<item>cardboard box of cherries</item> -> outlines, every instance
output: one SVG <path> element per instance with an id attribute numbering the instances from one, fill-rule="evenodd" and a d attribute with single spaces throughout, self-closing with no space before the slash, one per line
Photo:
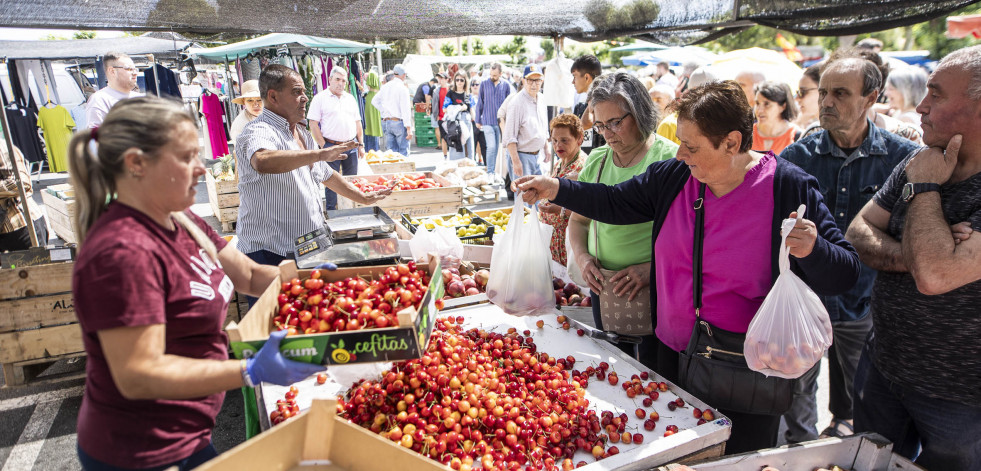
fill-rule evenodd
<path id="1" fill-rule="evenodd" d="M 340 268 L 335 271 L 317 270 L 297 270 L 294 262 L 287 261 L 280 265 L 280 274 L 267 289 L 239 323 L 232 323 L 227 327 L 232 353 L 237 358 L 247 358 L 257 353 L 273 331 L 286 329 L 289 333 L 279 348 L 284 355 L 294 360 L 327 365 L 393 361 L 420 358 L 426 347 L 444 290 L 444 284 L 438 259 L 432 258 L 427 265 L 412 262 L 383 266 Z"/>

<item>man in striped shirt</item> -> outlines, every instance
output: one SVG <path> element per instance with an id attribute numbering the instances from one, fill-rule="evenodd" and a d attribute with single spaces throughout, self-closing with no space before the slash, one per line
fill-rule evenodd
<path id="1" fill-rule="evenodd" d="M 342 196 L 363 204 L 372 204 L 388 195 L 392 190 L 364 194 L 329 167 L 328 162 L 345 159 L 345 153 L 358 145 L 352 141 L 325 149 L 320 149 L 303 124 L 307 99 L 301 76 L 294 69 L 274 64 L 265 68 L 260 75 L 259 87 L 266 111 L 246 126 L 236 143 L 236 156 L 238 161 L 240 202 L 237 225 L 238 249 L 258 263 L 275 265 L 287 258 L 292 258 L 295 238 L 324 226 L 321 184 Z"/>
<path id="2" fill-rule="evenodd" d="M 476 127 L 483 133 L 486 144 L 486 153 L 485 158 L 488 174 L 495 175 L 496 163 L 502 133 L 497 118 L 498 112 L 504 101 L 511 92 L 510 86 L 501 79 L 502 67 L 500 63 L 493 63 L 490 68 L 489 79 L 481 82 L 478 97 L 476 113 L 477 118 Z"/>

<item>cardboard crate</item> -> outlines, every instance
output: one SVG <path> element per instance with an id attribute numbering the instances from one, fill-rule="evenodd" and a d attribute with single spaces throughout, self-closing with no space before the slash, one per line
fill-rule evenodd
<path id="1" fill-rule="evenodd" d="M 830 468 L 836 465 L 851 471 L 914 471 L 923 469 L 910 461 L 892 452 L 892 443 L 882 436 L 874 433 L 863 433 L 841 438 L 829 438 L 740 454 L 721 459 L 701 462 L 694 465 L 698 471 L 757 471 L 767 465 L 782 470 L 811 470 L 819 468 Z M 678 467 L 677 463 L 658 468 L 659 471 L 670 471 Z"/>
<path id="2" fill-rule="evenodd" d="M 225 181 L 216 181 L 209 170 L 205 175 L 209 203 L 215 216 L 221 224 L 223 232 L 233 232 L 237 218 L 240 201 L 238 189 L 238 177 L 236 173 L 236 179 Z"/>
<path id="3" fill-rule="evenodd" d="M 10 269 L 0 269 L 0 362 L 8 385 L 23 384 L 30 379 L 24 374 L 24 367 L 38 363 L 51 362 L 84 352 L 81 329 L 75 314 L 71 290 L 71 278 L 74 262 L 26 266 Z"/>
<path id="4" fill-rule="evenodd" d="M 41 194 L 42 201 L 46 208 L 47 218 L 55 234 L 67 243 L 72 244 L 77 244 L 74 222 L 76 207 L 74 198 L 64 199 L 58 196 L 66 191 L 71 191 L 72 187 L 68 184 L 48 186 Z"/>
<path id="5" fill-rule="evenodd" d="M 438 188 L 395 191 L 383 200 L 376 202 L 371 206 L 379 206 L 391 217 L 396 220 L 403 214 L 417 217 L 438 214 L 452 213 L 462 206 L 463 198 L 463 186 L 453 186 L 448 180 L 430 171 L 422 172 L 444 186 Z M 345 198 L 338 198 L 338 209 L 348 209 L 366 206 Z M 363 176 L 345 176 L 349 181 L 359 178 L 366 178 Z M 379 174 L 372 177 L 391 177 L 396 174 Z"/>
<path id="6" fill-rule="evenodd" d="M 438 260 L 434 259 L 428 267 L 421 268 L 433 276 L 418 310 L 410 307 L 397 312 L 399 324 L 393 327 L 290 336 L 282 341 L 281 350 L 287 356 L 295 360 L 326 365 L 391 361 L 419 358 L 425 349 L 433 328 L 436 313 L 435 300 L 443 296 L 444 289 Z M 294 278 L 307 279 L 313 270 L 297 270 L 295 262 L 288 260 L 280 264 L 280 274 L 269 286 L 239 323 L 231 322 L 227 328 L 232 351 L 236 358 L 248 358 L 258 351 L 274 329 L 273 319 L 278 311 L 278 298 L 282 283 Z M 341 268 L 334 271 L 322 271 L 322 278 L 329 283 L 351 277 L 381 275 L 390 265 L 378 266 Z"/>
<path id="7" fill-rule="evenodd" d="M 279 470 L 296 471 L 390 471 L 394 467 L 407 471 L 449 471 L 449 468 L 401 446 L 381 436 L 336 416 L 336 399 L 315 400 L 306 412 L 223 453 L 196 469 L 200 471 Z"/>

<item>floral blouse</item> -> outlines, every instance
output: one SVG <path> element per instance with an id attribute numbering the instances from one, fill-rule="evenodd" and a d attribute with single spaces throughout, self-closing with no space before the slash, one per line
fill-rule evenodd
<path id="1" fill-rule="evenodd" d="M 566 232 L 569 223 L 571 212 L 562 208 L 558 214 L 553 214 L 540 212 L 541 220 L 554 228 L 551 240 L 550 246 L 552 258 L 564 266 L 567 265 Z M 577 158 L 566 166 L 560 162 L 557 169 L 551 173 L 553 177 L 573 179 L 577 177 L 582 168 L 587 156 L 581 149 Z"/>

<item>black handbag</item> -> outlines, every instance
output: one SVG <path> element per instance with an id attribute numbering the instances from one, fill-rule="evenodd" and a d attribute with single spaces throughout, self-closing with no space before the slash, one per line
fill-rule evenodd
<path id="1" fill-rule="evenodd" d="M 702 305 L 702 258 L 704 235 L 704 210 L 703 205 L 706 185 L 702 182 L 699 189 L 699 196 L 694 205 L 696 216 L 694 234 L 693 272 L 694 276 L 693 293 L 696 320 L 688 345 L 679 356 L 679 381 L 684 389 L 713 407 L 741 413 L 768 415 L 781 415 L 791 407 L 795 380 L 766 376 L 749 368 L 743 354 L 745 334 L 723 330 L 700 318 L 700 309 Z"/>

